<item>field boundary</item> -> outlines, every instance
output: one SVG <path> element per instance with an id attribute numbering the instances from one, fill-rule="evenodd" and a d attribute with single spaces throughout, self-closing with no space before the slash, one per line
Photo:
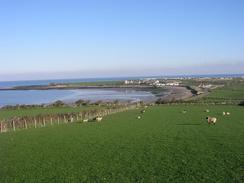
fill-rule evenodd
<path id="1" fill-rule="evenodd" d="M 78 122 L 85 122 L 96 121 L 96 118 L 101 118 L 108 115 L 120 112 L 128 111 L 129 110 L 135 109 L 140 106 L 138 105 L 140 104 L 133 104 L 129 105 L 122 105 L 111 108 L 105 109 L 94 109 L 80 112 L 66 113 L 52 114 L 40 115 L 32 116 L 14 117 L 7 119 L 1 120 L 0 123 L 0 133 L 4 133 L 14 131 L 23 130 L 21 129 L 37 128 L 55 125 L 56 124 L 58 125 L 63 123 L 64 124 Z"/>

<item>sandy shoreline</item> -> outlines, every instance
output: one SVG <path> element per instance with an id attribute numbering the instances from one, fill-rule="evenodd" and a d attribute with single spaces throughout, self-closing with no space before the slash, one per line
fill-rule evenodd
<path id="1" fill-rule="evenodd" d="M 168 92 L 168 94 L 161 97 L 159 97 L 163 100 L 168 101 L 173 99 L 176 100 L 182 100 L 187 99 L 194 96 L 192 92 L 190 91 L 192 90 L 190 90 L 185 87 L 180 86 L 176 86 L 170 87 L 170 86 L 168 87 L 164 87 Z"/>

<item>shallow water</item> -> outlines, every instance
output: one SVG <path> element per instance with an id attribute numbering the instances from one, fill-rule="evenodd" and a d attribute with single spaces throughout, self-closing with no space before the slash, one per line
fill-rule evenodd
<path id="1" fill-rule="evenodd" d="M 138 91 L 131 89 L 78 89 L 76 90 L 22 90 L 18 91 L 16 90 L 4 91 L 0 91 L 0 106 L 10 105 L 23 104 L 44 104 L 53 102 L 59 100 L 69 103 L 81 99 L 85 100 L 89 100 L 93 102 L 100 100 L 107 101 L 115 100 L 128 101 L 152 101 L 157 98 L 151 93 L 147 91 Z"/>

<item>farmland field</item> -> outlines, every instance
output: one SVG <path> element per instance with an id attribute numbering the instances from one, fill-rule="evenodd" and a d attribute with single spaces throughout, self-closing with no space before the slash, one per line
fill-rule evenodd
<path id="1" fill-rule="evenodd" d="M 145 114 L 140 114 L 138 110 L 129 111 L 108 116 L 100 123 L 87 123 L 65 124 L 58 126 L 25 130 L 0 134 L 0 182 L 122 182 L 243 182 L 244 180 L 244 107 L 236 106 L 209 106 L 191 105 L 187 106 L 181 105 L 166 106 L 157 106 L 148 108 Z M 207 115 L 214 116 L 218 118 L 217 125 L 208 125 L 205 120 Z M 222 111 L 228 111 L 232 114 L 229 116 L 222 116 Z M 208 113 L 204 112 L 207 107 L 211 111 Z M 143 117 L 139 120 L 136 118 L 139 114 Z M 186 114 L 182 114 L 182 110 L 187 110 Z"/>
<path id="2" fill-rule="evenodd" d="M 212 99 L 217 99 L 234 100 L 243 100 L 244 98 L 244 85 L 242 84 L 243 85 L 226 86 L 222 88 L 218 89 L 210 94 L 207 98 Z"/>

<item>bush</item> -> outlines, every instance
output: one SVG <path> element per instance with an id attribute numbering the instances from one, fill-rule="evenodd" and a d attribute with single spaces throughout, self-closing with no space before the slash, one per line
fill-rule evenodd
<path id="1" fill-rule="evenodd" d="M 241 106 L 244 106 L 244 101 L 242 101 L 238 104 Z"/>
<path id="2" fill-rule="evenodd" d="M 24 109 L 39 108 L 43 108 L 46 106 L 44 105 L 26 105 L 22 104 L 24 105 L 7 105 L 2 107 L 1 109 L 11 110 Z"/>
<path id="3" fill-rule="evenodd" d="M 85 106 L 89 104 L 91 102 L 87 101 L 81 99 L 75 102 L 76 106 Z"/>
<path id="4" fill-rule="evenodd" d="M 53 106 L 56 107 L 61 107 L 65 106 L 65 103 L 62 101 L 59 100 L 55 102 L 51 105 Z"/>
<path id="5" fill-rule="evenodd" d="M 103 105 L 103 101 L 99 100 L 100 101 L 97 101 L 93 104 L 99 106 Z"/>

